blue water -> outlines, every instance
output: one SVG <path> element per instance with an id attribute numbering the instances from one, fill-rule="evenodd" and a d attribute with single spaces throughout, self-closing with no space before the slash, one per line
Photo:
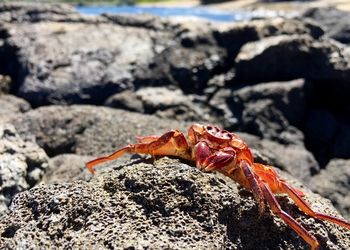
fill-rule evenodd
<path id="1" fill-rule="evenodd" d="M 206 8 L 196 7 L 157 7 L 150 7 L 128 6 L 80 6 L 76 8 L 81 14 L 98 15 L 103 13 L 126 14 L 150 14 L 161 17 L 176 16 L 196 17 L 205 19 L 213 21 L 230 22 L 235 21 L 248 20 L 254 17 L 258 13 L 250 12 L 228 12 L 215 10 Z"/>

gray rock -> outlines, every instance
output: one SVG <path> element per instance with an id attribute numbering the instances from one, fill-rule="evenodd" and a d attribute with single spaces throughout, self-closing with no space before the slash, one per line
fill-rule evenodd
<path id="1" fill-rule="evenodd" d="M 12 121 L 21 135 L 28 140 L 36 142 L 45 149 L 49 156 L 53 156 L 64 153 L 74 153 L 82 155 L 91 155 L 93 156 L 110 153 L 119 148 L 135 141 L 135 136 L 156 135 L 160 135 L 172 129 L 179 129 L 185 133 L 190 126 L 183 122 L 178 122 L 174 120 L 162 119 L 151 116 L 104 107 L 99 107 L 79 105 L 71 106 L 56 106 L 42 107 L 28 112 Z"/>
<path id="2" fill-rule="evenodd" d="M 0 228 L 0 243 L 6 250 L 18 247 L 29 248 L 123 248 L 182 249 L 186 248 L 207 249 L 225 248 L 232 249 L 308 249 L 306 243 L 281 221 L 267 211 L 263 216 L 259 217 L 257 205 L 250 193 L 241 189 L 237 184 L 219 175 L 203 173 L 176 160 L 163 158 L 153 163 L 133 162 L 121 164 L 110 164 L 115 170 L 99 173 L 89 182 L 78 182 L 45 186 L 41 185 L 18 195 L 11 206 L 11 213 L 1 219 Z M 304 225 L 319 241 L 323 249 L 348 249 L 350 245 L 350 232 L 334 225 L 309 218 L 302 213 L 287 199 L 281 197 L 277 199 L 282 203 L 285 210 Z M 321 211 L 338 216 L 328 201 L 305 189 L 307 200 Z M 295 182 L 289 179 L 296 186 Z"/>
<path id="3" fill-rule="evenodd" d="M 71 21 L 80 21 L 84 19 L 90 19 L 87 17 L 84 18 L 80 15 L 79 15 L 72 5 L 64 4 L 47 3 L 23 2 L 4 2 L 0 4 L 0 20 L 3 22 L 11 22 L 15 23 L 22 22 L 29 22 L 52 21 L 64 22 Z"/>
<path id="4" fill-rule="evenodd" d="M 338 112 L 350 112 L 350 105 L 347 101 L 350 91 L 350 50 L 345 46 L 332 40 L 315 40 L 309 36 L 295 36 L 281 36 L 266 38 L 259 41 L 247 44 L 243 47 L 236 59 L 236 73 L 237 81 L 250 82 L 258 82 L 288 80 L 299 78 L 305 78 L 313 83 L 312 94 L 312 99 L 323 106 Z"/>
<path id="5" fill-rule="evenodd" d="M 313 155 L 301 144 L 297 145 L 285 145 L 266 139 L 262 139 L 256 136 L 245 133 L 236 133 L 246 142 L 249 147 L 258 151 L 260 153 L 257 155 L 260 160 L 262 155 L 263 160 L 261 163 L 273 166 L 286 171 L 296 178 L 297 178 L 307 184 L 311 182 L 311 176 L 319 172 L 320 168 L 318 163 L 315 159 Z"/>
<path id="6" fill-rule="evenodd" d="M 78 180 L 89 180 L 91 176 L 86 170 L 85 163 L 93 158 L 89 156 L 84 156 L 73 154 L 61 154 L 63 155 L 58 155 L 50 159 L 45 174 L 42 179 L 40 183 L 49 184 L 69 183 Z"/>
<path id="7" fill-rule="evenodd" d="M 241 115 L 239 121 L 239 129 L 246 132 L 283 143 L 292 144 L 303 144 L 303 134 L 295 127 L 299 127 L 303 124 L 306 113 L 306 104 L 305 91 L 306 85 L 303 79 L 286 82 L 275 82 L 258 84 L 258 85 L 244 87 L 234 91 L 230 101 L 230 106 L 233 112 Z"/>
<path id="8" fill-rule="evenodd" d="M 9 124 L 0 124 L 0 215 L 5 213 L 14 195 L 32 187 L 41 179 L 47 166 L 48 158 L 43 149 L 34 143 L 26 142 L 20 137 L 13 126 Z"/>
<path id="9" fill-rule="evenodd" d="M 138 28 L 126 28 L 116 25 L 105 23 L 92 24 L 80 23 L 57 23 L 43 22 L 45 23 L 17 24 L 15 32 L 6 40 L 7 46 L 18 50 L 14 56 L 20 61 L 20 65 L 23 69 L 22 82 L 16 82 L 19 87 L 17 94 L 24 97 L 34 106 L 49 104 L 92 103 L 101 103 L 109 96 L 120 91 L 133 88 L 134 78 L 131 73 L 134 67 L 139 64 L 145 64 L 154 56 L 152 39 L 155 35 L 154 31 Z"/>
<path id="10" fill-rule="evenodd" d="M 310 18 L 320 24 L 325 31 L 326 35 L 338 41 L 346 44 L 350 44 L 350 32 L 349 28 L 350 24 L 350 16 L 349 12 L 340 10 L 334 7 L 327 7 L 325 8 L 313 8 L 309 9 L 303 13 L 303 17 Z"/>
<path id="11" fill-rule="evenodd" d="M 218 42 L 218 44 L 226 49 L 228 53 L 228 60 L 231 61 L 230 65 L 232 65 L 232 61 L 236 56 L 243 45 L 250 42 L 257 41 L 263 38 L 284 35 L 309 35 L 315 38 L 318 38 L 323 35 L 323 30 L 317 25 L 311 22 L 293 19 L 289 19 L 280 17 L 275 18 L 246 21 L 234 23 L 230 23 L 221 25 L 214 31 L 214 35 Z"/>
<path id="12" fill-rule="evenodd" d="M 125 109 L 142 113 L 153 114 L 159 117 L 178 120 L 191 121 L 209 121 L 213 122 L 216 120 L 210 109 L 210 107 L 203 102 L 196 102 L 195 96 L 191 95 L 186 95 L 179 89 L 171 89 L 164 87 L 147 87 L 139 89 L 135 92 L 129 91 L 123 92 L 112 96 L 106 101 L 105 105 L 112 107 Z"/>
<path id="13" fill-rule="evenodd" d="M 30 104 L 23 99 L 17 97 L 12 95 L 0 95 L 0 108 L 1 106 L 0 113 L 0 123 L 4 123 L 12 119 L 19 114 L 22 113 L 29 111 L 31 109 Z"/>
<path id="14" fill-rule="evenodd" d="M 258 82 L 282 80 L 289 80 L 299 78 L 305 78 L 310 80 L 321 81 L 332 80 L 342 82 L 347 81 L 350 73 L 349 59 L 350 55 L 349 51 L 342 45 L 331 40 L 316 40 L 307 35 L 294 35 L 290 36 L 282 35 L 280 36 L 266 38 L 259 41 L 246 44 L 241 50 L 236 59 L 236 76 L 241 80 L 251 82 Z"/>
<path id="15" fill-rule="evenodd" d="M 330 199 L 335 207 L 348 219 L 350 219 L 350 195 L 349 191 L 350 187 L 350 160 L 336 159 L 332 159 L 329 163 L 320 173 L 312 178 L 312 182 L 310 182 L 310 188 L 315 192 L 320 194 L 324 197 Z"/>

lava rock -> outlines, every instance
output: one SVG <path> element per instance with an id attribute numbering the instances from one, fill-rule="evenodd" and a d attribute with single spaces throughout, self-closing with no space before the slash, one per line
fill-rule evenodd
<path id="1" fill-rule="evenodd" d="M 109 165 L 115 169 L 103 173 L 99 172 L 89 183 L 83 181 L 50 185 L 41 185 L 17 195 L 11 206 L 11 213 L 1 219 L 0 228 L 0 244 L 6 249 L 12 249 L 21 246 L 28 248 L 49 248 L 54 246 L 60 248 L 72 247 L 103 248 L 148 248 L 161 249 L 168 248 L 175 249 L 192 248 L 203 249 L 207 248 L 268 249 L 308 249 L 307 244 L 279 219 L 267 212 L 260 218 L 256 203 L 250 193 L 243 190 L 234 182 L 220 175 L 208 174 L 175 160 L 163 158 L 153 163 L 141 162 L 131 162 L 120 165 L 114 164 Z M 305 226 L 320 242 L 322 249 L 346 249 L 350 247 L 350 232 L 334 225 L 309 218 L 302 213 L 287 198 L 277 198 L 285 210 Z M 305 189 L 307 200 L 321 211 L 338 216 L 328 201 Z M 292 184 L 297 185 L 289 179 Z"/>
<path id="2" fill-rule="evenodd" d="M 303 17 L 312 19 L 322 26 L 327 36 L 332 38 L 338 41 L 346 44 L 350 44 L 350 28 L 349 30 L 350 22 L 350 16 L 349 12 L 340 10 L 334 7 L 327 7 L 325 8 L 313 8 L 309 9 L 303 13 Z"/>
<path id="3" fill-rule="evenodd" d="M 142 88 L 134 92 L 128 91 L 114 95 L 107 100 L 105 104 L 107 106 L 124 109 L 149 114 L 153 114 L 161 118 L 174 119 L 180 121 L 182 120 L 187 121 L 209 121 L 214 122 L 215 120 L 209 107 L 205 102 L 196 102 L 195 96 L 191 95 L 186 95 L 179 89 L 171 89 L 164 87 L 145 87 L 147 88 Z"/>
<path id="4" fill-rule="evenodd" d="M 51 184 L 55 184 L 72 182 L 78 180 L 89 180 L 91 176 L 86 170 L 85 163 L 92 159 L 92 157 L 73 154 L 61 154 L 63 155 L 58 155 L 52 158 L 48 162 L 48 166 L 44 175 L 40 183 Z"/>
<path id="5" fill-rule="evenodd" d="M 96 104 L 101 103 L 108 97 L 113 94 L 124 90 L 133 88 L 134 76 L 130 73 L 135 65 L 143 63 L 154 56 L 152 37 L 156 33 L 140 28 L 126 28 L 116 25 L 105 23 L 94 24 L 78 23 L 58 23 L 44 22 L 29 24 L 16 24 L 16 30 L 6 42 L 8 48 L 14 50 L 13 58 L 19 61 L 19 66 L 22 70 L 22 75 L 17 77 L 17 95 L 22 96 L 34 106 L 49 104 L 92 103 Z"/>
<path id="6" fill-rule="evenodd" d="M 331 40 L 316 40 L 307 35 L 294 35 L 290 36 L 282 35 L 280 36 L 266 38 L 259 41 L 246 44 L 241 50 L 236 59 L 236 77 L 242 81 L 253 82 L 261 82 L 281 80 L 289 80 L 299 78 L 304 78 L 316 81 L 335 81 L 333 88 L 337 85 L 337 81 L 341 82 L 345 82 L 349 79 L 350 69 L 349 62 L 350 54 L 346 47 Z M 349 86 L 338 85 L 344 88 Z"/>
<path id="7" fill-rule="evenodd" d="M 0 95 L 0 108 L 1 106 L 0 113 L 0 123 L 4 123 L 12 119 L 19 114 L 22 113 L 29 111 L 31 108 L 30 104 L 23 99 L 17 97 L 12 95 Z"/>
<path id="8" fill-rule="evenodd" d="M 23 2 L 6 2 L 0 4 L 0 21 L 5 22 L 19 23 L 24 22 L 56 21 L 62 22 L 73 21 L 81 21 L 83 18 L 74 8 L 72 5 L 65 4 L 45 3 L 37 3 L 33 2 L 29 3 Z"/>
<path id="9" fill-rule="evenodd" d="M 324 197 L 330 199 L 335 207 L 348 219 L 350 219 L 350 195 L 349 191 L 350 185 L 350 160 L 338 159 L 332 159 L 326 167 L 317 175 L 312 178 L 312 182 L 310 182 L 310 188 L 315 192 L 320 194 Z"/>
<path id="10" fill-rule="evenodd" d="M 156 134 L 160 135 L 172 129 L 178 129 L 186 133 L 189 127 L 188 123 L 165 119 L 160 119 L 156 117 L 104 107 L 98 107 L 83 105 L 61 106 L 56 105 L 54 106 L 42 107 L 28 112 L 24 114 L 12 121 L 18 131 L 24 138 L 35 142 L 45 149 L 49 156 L 53 156 L 65 153 L 75 153 L 81 155 L 97 155 L 110 153 L 117 149 L 130 143 L 135 143 L 135 136 L 143 136 Z"/>
<path id="11" fill-rule="evenodd" d="M 232 65 L 232 60 L 236 57 L 241 47 L 247 43 L 257 41 L 264 38 L 282 35 L 309 35 L 316 39 L 323 35 L 323 30 L 313 22 L 309 22 L 306 20 L 289 19 L 287 18 L 277 17 L 267 19 L 246 21 L 234 23 L 222 24 L 214 31 L 214 36 L 220 46 L 224 47 L 227 51 L 229 61 L 231 61 L 230 65 Z"/>
<path id="12" fill-rule="evenodd" d="M 289 144 L 303 144 L 303 134 L 295 127 L 300 127 L 303 123 L 306 112 L 306 100 L 305 96 L 306 84 L 304 80 L 299 79 L 288 82 L 280 82 L 262 83 L 257 85 L 244 87 L 234 91 L 230 102 L 230 106 L 234 113 L 241 114 L 239 121 L 240 130 L 266 138 Z"/>
<path id="13" fill-rule="evenodd" d="M 11 124 L 0 124 L 0 215 L 3 215 L 6 211 L 14 195 L 32 187 L 40 181 L 48 164 L 48 158 L 43 149 L 42 149 L 37 145 L 33 143 L 24 141 L 18 134 L 15 129 Z"/>
<path id="14" fill-rule="evenodd" d="M 303 183 L 308 184 L 311 180 L 311 176 L 319 172 L 320 171 L 320 167 L 318 163 L 312 153 L 307 150 L 304 145 L 300 144 L 294 145 L 289 145 L 281 144 L 271 140 L 267 139 L 262 139 L 256 136 L 250 134 L 238 132 L 237 134 L 246 142 L 249 147 L 258 151 L 258 159 L 262 156 L 264 160 L 260 163 L 273 166 L 283 170 L 289 173 L 296 178 L 303 181 Z"/>

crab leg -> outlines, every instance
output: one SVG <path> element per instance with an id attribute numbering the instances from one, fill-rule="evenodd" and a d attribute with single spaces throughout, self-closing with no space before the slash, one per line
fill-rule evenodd
<path id="1" fill-rule="evenodd" d="M 314 250 L 318 249 L 319 245 L 319 244 L 316 238 L 311 234 L 300 224 L 287 213 L 283 211 L 277 200 L 270 189 L 265 183 L 261 182 L 260 184 L 262 191 L 264 194 L 266 200 L 270 207 L 273 212 L 274 213 L 278 216 L 289 226 L 300 236 L 311 246 L 312 250 Z"/>
<path id="2" fill-rule="evenodd" d="M 145 137 L 138 140 L 143 141 L 142 143 L 132 144 L 126 146 L 116 151 L 110 155 L 98 158 L 86 163 L 88 170 L 92 173 L 94 173 L 94 166 L 101 163 L 117 159 L 126 153 L 135 153 L 157 155 L 167 155 L 178 156 L 185 159 L 191 159 L 188 148 L 188 145 L 185 136 L 180 132 L 176 130 L 173 130 L 166 133 L 158 138 L 155 136 L 149 137 Z"/>
<path id="3" fill-rule="evenodd" d="M 242 169 L 245 176 L 249 183 L 250 188 L 256 201 L 258 202 L 259 208 L 259 213 L 260 217 L 264 212 L 265 208 L 265 200 L 264 195 L 256 177 L 255 176 L 248 163 L 244 160 L 240 162 L 241 169 Z"/>
<path id="4" fill-rule="evenodd" d="M 286 192 L 291 199 L 295 202 L 302 211 L 312 217 L 329 221 L 339 225 L 346 228 L 350 229 L 350 222 L 348 222 L 342 219 L 329 215 L 326 214 L 313 211 L 309 204 L 301 197 L 296 192 L 293 187 L 284 182 L 281 182 L 282 189 Z"/>

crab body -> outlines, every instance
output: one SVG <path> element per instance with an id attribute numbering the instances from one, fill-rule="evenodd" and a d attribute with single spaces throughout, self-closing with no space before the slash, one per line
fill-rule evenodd
<path id="1" fill-rule="evenodd" d="M 203 171 L 217 171 L 227 176 L 252 192 L 254 197 L 258 203 L 260 215 L 265 212 L 265 203 L 267 203 L 274 214 L 278 216 L 310 245 L 313 250 L 319 247 L 318 240 L 298 222 L 294 219 L 281 208 L 274 194 L 286 194 L 293 200 L 302 211 L 312 217 L 329 221 L 337 224 L 343 227 L 350 229 L 350 223 L 342 219 L 319 212 L 313 211 L 309 204 L 302 198 L 304 195 L 302 191 L 293 187 L 284 180 L 278 176 L 277 172 L 271 166 L 255 163 L 251 152 L 248 146 L 235 134 L 211 125 L 206 125 L 194 124 L 189 128 L 187 140 L 183 133 L 176 130 L 172 130 L 160 136 L 153 136 L 137 137 L 138 144 L 130 144 L 120 149 L 108 156 L 98 158 L 87 163 L 86 166 L 91 173 L 94 173 L 94 166 L 98 164 L 118 158 L 126 153 L 137 153 L 164 156 L 176 156 L 188 160 L 194 161 L 197 168 Z"/>

